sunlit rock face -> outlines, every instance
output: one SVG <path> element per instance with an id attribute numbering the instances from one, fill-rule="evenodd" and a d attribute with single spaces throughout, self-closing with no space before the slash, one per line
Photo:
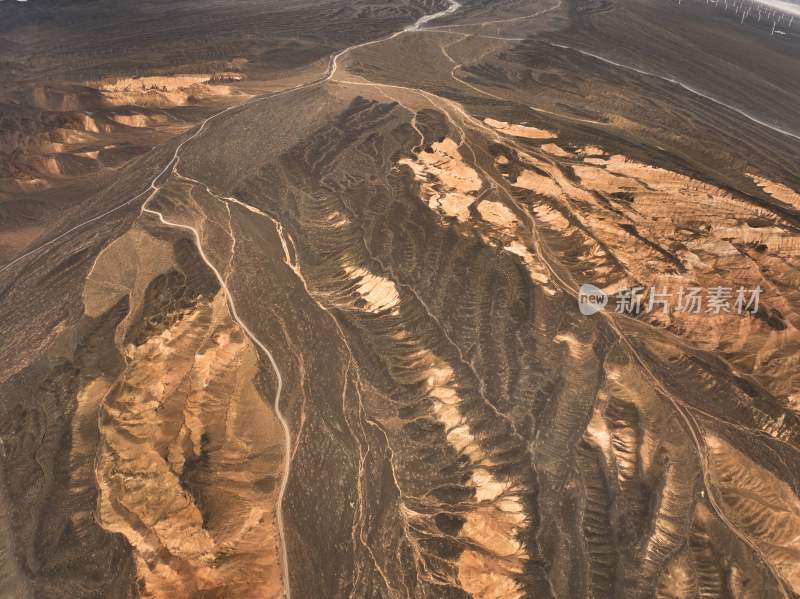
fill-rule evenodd
<path id="1" fill-rule="evenodd" d="M 283 433 L 273 412 L 254 384 L 259 369 L 257 351 L 230 314 L 224 291 L 212 292 L 214 282 L 207 278 L 208 293 L 194 297 L 186 276 L 170 266 L 171 247 L 142 231 L 132 231 L 112 244 L 95 262 L 87 286 L 88 298 L 97 302 L 98 289 L 130 290 L 137 300 L 116 335 L 123 350 L 124 368 L 113 376 L 94 378 L 79 392 L 73 431 L 73 460 L 93 456 L 93 474 L 98 490 L 98 523 L 106 530 L 123 536 L 132 548 L 143 596 L 281 597 L 283 592 L 275 511 L 283 461 Z M 124 265 L 125 249 L 132 242 L 140 249 L 150 250 L 152 261 L 146 266 Z M 97 426 L 96 436 L 82 432 Z"/>
<path id="2" fill-rule="evenodd" d="M 257 360 L 253 349 L 231 319 L 221 294 L 212 302 L 183 313 L 175 324 L 127 351 L 128 366 L 106 392 L 100 407 L 100 439 L 95 468 L 100 494 L 99 513 L 102 527 L 125 536 L 135 550 L 137 565 L 148 596 L 194 597 L 199 593 L 211 593 L 215 596 L 282 596 L 274 509 L 282 447 L 279 428 L 272 413 L 252 384 Z"/>
<path id="3" fill-rule="evenodd" d="M 793 370 L 778 359 L 753 368 L 749 346 L 778 338 L 785 355 L 794 355 L 794 337 L 766 315 L 779 301 L 794 306 L 793 290 L 763 276 L 771 252 L 784 252 L 787 278 L 792 276 L 792 241 L 792 224 L 770 207 L 757 205 L 747 196 L 668 169 L 607 152 L 598 146 L 574 146 L 547 134 L 538 145 L 520 146 L 515 133 L 451 113 L 421 108 L 413 123 L 422 140 L 404 126 L 405 110 L 357 98 L 334 134 L 322 128 L 315 144 L 300 146 L 281 161 L 286 174 L 272 169 L 272 195 L 256 177 L 240 191 L 244 200 L 276 212 L 300 251 L 294 264 L 312 297 L 342 323 L 341 335 L 354 355 L 377 360 L 370 369 L 357 369 L 365 390 L 356 401 L 391 449 L 392 481 L 400 492 L 382 526 L 407 532 L 386 538 L 385 546 L 408 548 L 448 586 L 476 597 L 526 597 L 556 589 L 567 596 L 679 596 L 687 589 L 736 589 L 737 597 L 778 596 L 794 576 L 735 511 L 715 456 L 719 435 L 735 435 L 789 460 L 797 432 L 792 407 Z M 765 289 L 758 312 L 608 314 L 617 328 L 606 328 L 604 317 L 577 315 L 577 286 L 590 280 L 612 294 L 626 286 L 741 284 Z M 382 120 L 389 139 L 409 140 L 387 173 L 357 150 L 366 114 Z M 328 182 L 354 160 L 368 173 L 335 188 L 315 183 L 313 161 L 326 139 L 340 139 L 344 149 L 325 169 Z M 370 527 L 369 504 L 360 504 L 359 527 Z M 752 249 L 751 234 L 775 250 Z M 734 377 L 713 355 L 738 365 Z M 450 118 L 469 133 L 447 131 Z M 750 387 L 740 378 L 744 372 L 761 386 Z M 450 210 L 447 198 L 458 194 L 458 209 Z M 294 201 L 272 200 L 284 192 Z"/>

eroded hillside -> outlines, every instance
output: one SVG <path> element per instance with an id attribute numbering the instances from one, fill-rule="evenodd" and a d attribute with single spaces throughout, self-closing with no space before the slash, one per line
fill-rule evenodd
<path id="1" fill-rule="evenodd" d="M 671 4 L 618 2 L 447 4 L 410 27 L 331 54 L 319 75 L 272 94 L 257 94 L 119 168 L 116 179 L 83 200 L 88 219 L 73 215 L 1 268 L 0 427 L 0 582 L 17 597 L 332 597 L 428 599 L 618 598 L 789 598 L 800 594 L 800 381 L 798 373 L 800 185 L 791 165 L 799 142 L 752 118 L 669 81 L 605 62 L 560 43 L 582 31 L 603 32 L 615 13 L 628 24 L 650 13 L 680 21 Z M 165 97 L 184 102 L 185 85 L 161 80 L 143 91 L 122 78 L 104 89 L 149 112 Z M 779 67 L 797 72 L 791 49 L 741 31 L 742 53 L 757 47 Z M 606 310 L 584 314 L 578 299 L 586 283 L 607 294 Z M 740 62 L 748 80 L 773 78 Z M 133 128 L 140 117 L 128 112 L 114 122 Z M 686 306 L 690 289 L 703 291 L 702 303 Z M 725 71 L 709 60 L 710 82 Z M 772 109 L 785 107 L 786 95 L 776 94 Z M 621 301 L 639 289 L 638 305 Z M 207 83 L 184 75 L 189 88 Z"/>

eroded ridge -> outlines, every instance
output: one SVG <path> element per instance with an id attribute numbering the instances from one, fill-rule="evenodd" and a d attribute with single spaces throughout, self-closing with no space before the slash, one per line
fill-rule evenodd
<path id="1" fill-rule="evenodd" d="M 532 281 L 541 281 L 543 290 L 574 292 L 580 282 L 597 281 L 611 294 L 624 286 L 665 284 L 723 285 L 734 272 L 747 285 L 761 284 L 781 293 L 765 301 L 783 305 L 794 291 L 762 273 L 769 259 L 758 259 L 758 253 L 787 251 L 783 247 L 793 247 L 794 227 L 770 208 L 753 205 L 744 197 L 667 170 L 642 164 L 589 147 L 567 150 L 553 143 L 542 144 L 540 150 L 524 149 L 511 139 L 494 145 L 495 166 L 507 183 L 506 202 L 490 204 L 482 192 L 492 185 L 492 172 L 482 171 L 484 185 L 475 185 L 461 202 L 470 209 L 468 218 L 442 208 L 439 198 L 453 187 L 454 173 L 472 170 L 463 157 L 476 155 L 474 145 L 465 144 L 465 152 L 450 151 L 448 156 L 435 161 L 436 145 L 399 164 L 410 166 L 426 203 L 466 235 L 476 235 L 521 257 Z M 708 518 L 757 556 L 744 561 L 772 577 L 769 584 L 780 596 L 785 596 L 784 585 L 794 585 L 785 564 L 764 548 L 757 532 L 735 515 L 736 511 L 725 499 L 727 491 L 716 487 L 712 466 L 706 464 L 706 448 L 719 446 L 712 438 L 707 442 L 688 406 L 656 379 L 650 366 L 637 375 L 638 385 L 655 399 L 653 427 L 679 414 L 678 423 L 687 422 L 689 434 L 682 441 L 696 446 L 698 462 L 678 456 L 681 444 L 660 444 L 661 458 L 643 456 L 648 425 L 642 421 L 643 395 L 626 393 L 628 403 L 596 408 L 576 454 L 588 502 L 583 531 L 589 545 L 585 556 L 593 566 L 587 583 L 601 595 L 612 593 L 623 573 L 636 571 L 641 581 L 653 576 L 665 563 L 665 557 L 683 542 L 683 524 L 694 512 L 701 534 L 708 534 Z M 771 344 L 779 337 L 788 355 L 796 337 L 782 324 L 766 324 L 762 316 L 725 313 L 702 326 L 714 326 L 715 339 L 727 339 L 723 349 L 695 330 L 703 316 L 665 315 L 648 318 L 650 326 L 663 327 L 698 343 L 704 349 L 722 350 L 727 359 L 739 360 L 750 353 L 743 345 L 730 344 L 731 336 L 719 331 L 721 323 L 747 331 L 749 342 Z M 635 520 L 643 516 L 635 505 L 646 500 L 641 487 L 629 483 L 640 476 L 664 478 L 661 511 L 649 515 L 656 527 L 649 539 L 642 538 L 637 546 L 646 548 L 643 554 L 628 558 L 615 549 L 612 532 L 618 525 L 607 515 L 616 511 L 611 499 L 619 493 L 632 495 L 627 508 Z M 787 415 L 757 400 L 738 413 L 740 418 L 778 438 L 795 438 L 786 424 Z M 793 378 L 782 371 L 761 381 L 773 381 L 771 390 L 781 398 L 783 410 L 792 409 L 795 391 L 785 386 Z M 709 494 L 710 506 L 684 499 L 694 477 L 702 477 Z M 555 337 L 567 343 L 571 357 L 586 356 L 590 346 L 581 340 L 584 334 Z M 692 249 L 711 251 L 723 244 L 730 248 L 712 270 Z M 631 203 L 635 210 L 669 206 L 669 234 L 663 233 L 663 219 L 628 210 Z M 644 358 L 617 326 L 614 331 L 623 338 L 625 351 L 640 365 L 655 355 Z M 759 179 L 757 183 L 783 201 L 791 201 L 793 192 Z M 724 570 L 717 570 L 711 578 L 695 584 L 675 573 L 675 584 L 717 585 Z M 763 228 L 736 224 L 762 219 L 774 223 L 768 243 Z M 595 472 L 607 469 L 612 462 L 620 480 L 615 483 Z M 655 344 L 650 348 L 689 365 L 677 352 Z M 677 219 L 713 222 L 714 226 L 676 225 Z M 728 405 L 742 405 L 737 392 L 727 389 Z M 668 470 L 652 471 L 667 454 L 671 465 Z M 619 379 L 613 368 L 603 365 L 606 381 Z M 553 471 L 564 469 L 563 456 L 553 456 Z M 685 235 L 680 244 L 690 252 L 674 251 L 674 239 Z M 539 465 L 548 464 L 546 445 L 541 447 Z M 747 251 L 747 244 L 765 241 L 755 253 Z M 543 497 L 549 487 L 540 470 Z M 619 226 L 620 215 L 632 223 Z M 676 326 L 675 321 L 690 321 L 691 325 Z M 703 206 L 709 213 L 698 214 L 698 206 Z M 528 226 L 533 227 L 533 237 L 525 234 Z M 695 553 L 695 563 L 707 558 Z M 698 376 L 703 367 L 690 367 Z M 705 385 L 722 387 L 720 380 Z M 664 593 L 671 584 L 664 578 Z M 691 203 L 684 214 L 679 207 Z M 716 422 L 702 418 L 704 425 Z M 547 535 L 547 517 L 542 520 Z M 786 312 L 797 314 L 794 306 Z"/>
<path id="2" fill-rule="evenodd" d="M 133 299 L 130 316 L 122 321 L 115 335 L 124 355 L 125 365 L 116 376 L 100 377 L 86 383 L 77 400 L 75 459 L 94 446 L 86 433 L 96 422 L 97 436 L 93 471 L 99 488 L 98 520 L 105 529 L 123 535 L 133 547 L 139 577 L 147 596 L 195 597 L 199 592 L 228 596 L 254 593 L 266 597 L 284 597 L 281 540 L 276 521 L 284 459 L 283 428 L 256 385 L 260 369 L 258 351 L 229 312 L 227 299 L 213 275 L 204 269 L 188 239 L 176 243 L 174 252 L 183 257 L 184 269 L 176 269 L 171 251 L 137 228 L 113 243 L 95 262 L 86 295 L 87 307 L 99 312 L 96 287 L 116 288 Z M 133 237 L 140 247 L 162 247 L 162 262 L 149 267 L 142 265 L 136 278 L 130 279 L 131 270 L 120 269 L 114 246 L 123 246 Z"/>

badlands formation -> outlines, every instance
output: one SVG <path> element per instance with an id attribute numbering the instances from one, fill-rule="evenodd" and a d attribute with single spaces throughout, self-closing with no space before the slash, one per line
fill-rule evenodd
<path id="1" fill-rule="evenodd" d="M 800 24 L 776 34 L 760 21 L 733 19 L 723 5 L 692 0 L 405 0 L 388 4 L 370 0 L 129 3 L 0 2 L 0 491 L 0 598 L 591 599 L 787 599 L 800 596 Z M 587 313 L 579 301 L 588 285 L 607 296 L 606 309 Z"/>

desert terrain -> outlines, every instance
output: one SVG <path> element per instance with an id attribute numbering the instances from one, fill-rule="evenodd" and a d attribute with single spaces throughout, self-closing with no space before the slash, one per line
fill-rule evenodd
<path id="1" fill-rule="evenodd" d="M 710 3 L 693 0 L 463 0 L 119 3 L 115 2 L 0 3 L 0 516 L 0 598 L 72 598 L 703 599 L 785 599 L 800 596 L 800 26 L 781 3 Z M 608 300 L 604 310 L 586 313 L 580 299 L 588 285 Z"/>

